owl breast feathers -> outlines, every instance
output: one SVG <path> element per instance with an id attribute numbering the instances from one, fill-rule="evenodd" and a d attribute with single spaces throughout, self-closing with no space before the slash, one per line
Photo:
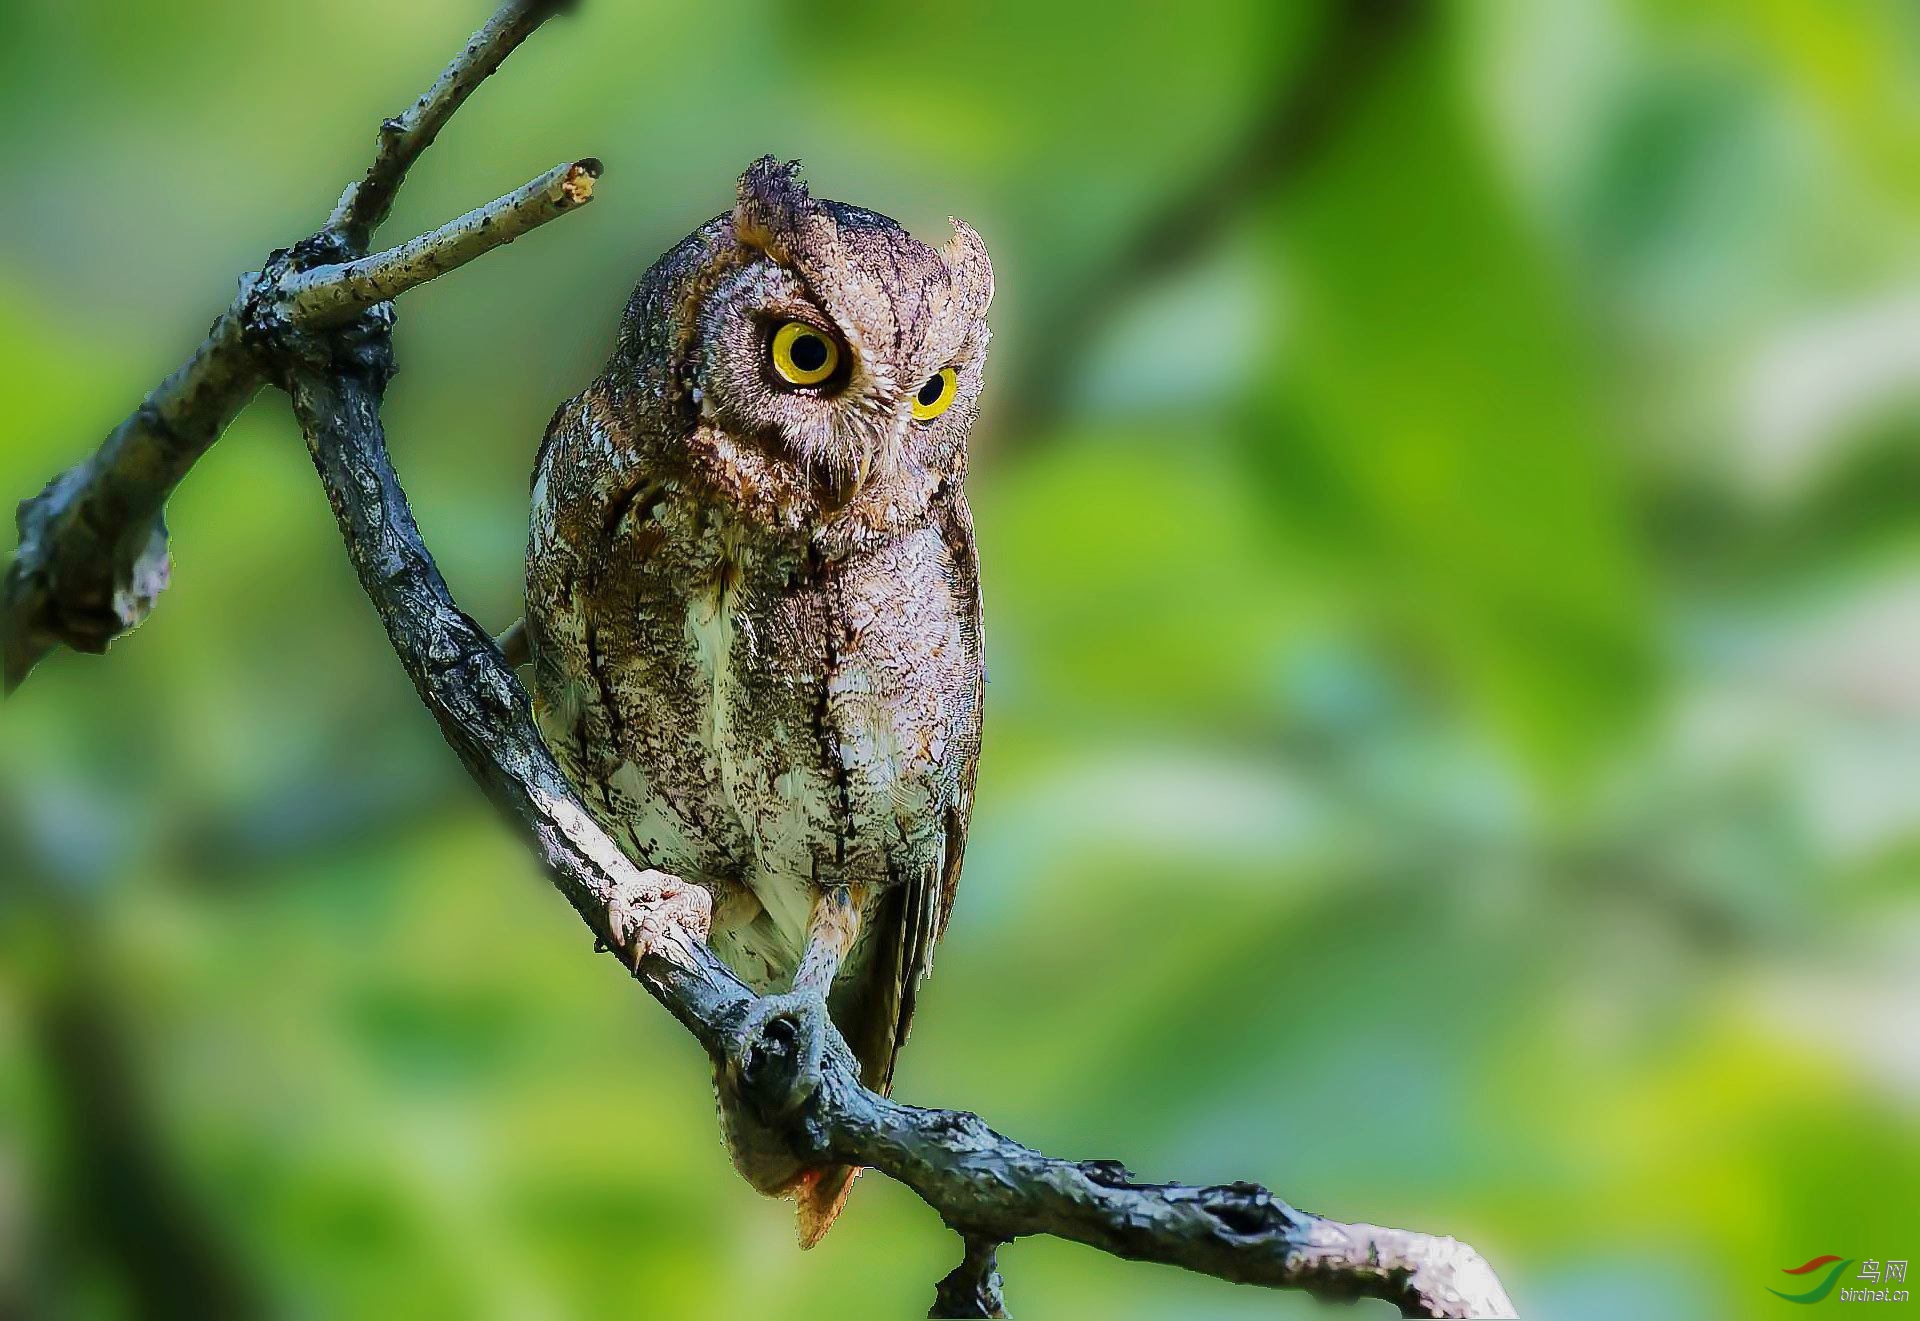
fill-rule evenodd
<path id="1" fill-rule="evenodd" d="M 604 374 L 554 416 L 535 471 L 526 603 L 539 717 L 556 754 L 592 811 L 635 859 L 706 887 L 714 900 L 713 948 L 755 988 L 817 991 L 860 1060 L 867 1085 L 885 1089 L 954 898 L 973 792 L 983 689 L 981 610 L 973 529 L 962 487 L 988 337 L 991 267 L 979 237 L 965 224 L 937 251 L 877 213 L 810 197 L 794 170 L 764 158 L 741 177 L 736 205 L 665 254 L 635 290 Z M 736 1163 L 765 1192 L 801 1190 L 805 1238 L 807 1197 L 843 1198 L 845 1183 L 759 1159 L 751 1169 L 736 1144 Z"/>

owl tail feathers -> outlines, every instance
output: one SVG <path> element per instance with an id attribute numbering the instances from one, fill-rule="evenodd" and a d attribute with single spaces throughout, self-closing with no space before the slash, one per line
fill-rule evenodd
<path id="1" fill-rule="evenodd" d="M 799 1245 L 803 1249 L 811 1249 L 824 1237 L 840 1213 L 848 1197 L 859 1167 L 839 1165 L 803 1171 L 794 1187 Z"/>

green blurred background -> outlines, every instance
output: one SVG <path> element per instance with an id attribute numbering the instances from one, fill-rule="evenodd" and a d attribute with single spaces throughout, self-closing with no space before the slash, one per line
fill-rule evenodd
<path id="1" fill-rule="evenodd" d="M 972 1108 L 1023 1141 L 1192 1181 L 1256 1178 L 1318 1212 L 1459 1235 L 1486 1251 L 1529 1317 L 1775 1315 L 1782 1268 L 1821 1253 L 1900 1260 L 1920 1242 L 1920 10 L 1892 0 L 1515 0 L 1426 8 L 1379 27 L 1352 5 L 649 5 L 595 1 L 514 55 L 418 167 L 385 237 L 396 242 L 580 153 L 608 165 L 595 206 L 404 300 L 388 428 L 428 539 L 465 606 L 495 628 L 517 614 L 531 456 L 552 407 L 596 374 L 628 290 L 660 250 L 728 204 L 737 171 L 763 151 L 801 157 L 817 193 L 875 207 L 934 237 L 956 212 L 984 233 L 998 269 L 995 342 L 973 481 L 989 621 L 989 714 L 967 881 L 897 1085 L 904 1099 Z M 728 1171 L 697 1048 L 604 960 L 466 783 L 391 657 L 352 576 L 283 400 L 263 395 L 172 501 L 176 585 L 110 660 L 56 656 L 0 714 L 0 1313 L 114 1317 L 175 1303 L 292 1315 L 921 1315 L 956 1245 L 911 1193 L 872 1176 L 818 1252 Z M 483 1 L 5 0 L 0 29 L 0 495 L 14 500 L 81 455 L 190 347 L 244 268 L 315 225 L 367 158 L 373 124 L 412 97 L 485 13 Z M 1010 1305 L 1024 1317 L 1313 1316 L 1318 1305 L 1035 1240 L 1006 1251 Z M 1306 143 L 1273 126 L 1302 79 L 1318 79 Z"/>

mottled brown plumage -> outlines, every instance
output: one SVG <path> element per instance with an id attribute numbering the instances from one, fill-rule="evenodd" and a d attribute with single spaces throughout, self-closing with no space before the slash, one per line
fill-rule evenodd
<path id="1" fill-rule="evenodd" d="M 992 274 L 982 243 L 966 225 L 938 252 L 876 213 L 811 198 L 793 169 L 767 158 L 740 178 L 737 205 L 664 255 L 635 290 L 605 373 L 554 416 L 535 473 L 526 614 L 540 719 L 557 756 L 604 827 L 638 860 L 704 886 L 713 898 L 712 946 L 758 991 L 823 996 L 871 1086 L 885 1090 L 954 898 L 972 798 L 983 685 L 979 588 L 972 525 L 962 485 L 988 335 Z M 818 1239 L 843 1200 L 851 1170 L 808 1170 L 760 1142 L 729 1104 L 729 1078 L 720 1078 L 723 1123 L 737 1167 L 761 1190 L 799 1198 L 802 1242 Z M 782 357 L 780 328 L 798 323 L 799 351 Z M 946 411 L 918 417 L 942 390 Z"/>

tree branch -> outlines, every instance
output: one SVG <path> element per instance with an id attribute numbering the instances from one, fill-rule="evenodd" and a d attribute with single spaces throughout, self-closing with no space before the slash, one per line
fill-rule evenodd
<path id="1" fill-rule="evenodd" d="M 558 166 L 518 189 L 401 246 L 343 264 L 322 266 L 288 275 L 272 294 L 281 302 L 286 316 L 298 323 L 319 326 L 340 322 L 471 261 L 590 201 L 602 168 L 599 161 L 589 158 Z"/>
<path id="2" fill-rule="evenodd" d="M 95 655 L 144 620 L 170 576 L 163 508 L 170 494 L 256 392 L 265 379 L 249 321 L 274 294 L 252 274 L 188 360 L 143 399 L 88 459 L 54 479 L 17 509 L 18 549 L 0 584 L 0 693 L 11 692 L 45 654 L 60 644 Z M 456 109 L 540 23 L 565 6 L 557 0 L 507 0 L 411 109 L 382 125 L 379 150 L 365 177 L 347 189 L 326 228 L 293 249 L 307 267 L 363 256 L 407 171 Z M 410 253 L 408 270 L 430 269 L 434 250 Z M 436 233 L 457 228 L 469 215 Z"/>
<path id="3" fill-rule="evenodd" d="M 695 888 L 630 863 L 577 798 L 537 733 L 526 694 L 485 631 L 458 609 L 422 541 L 387 453 L 378 411 L 390 364 L 390 310 L 385 308 L 325 340 L 301 337 L 288 383 L 293 403 L 358 575 L 418 693 L 481 788 L 527 835 L 552 879 L 596 936 L 704 1046 L 720 1069 L 747 1080 L 747 1101 L 803 1161 L 870 1166 L 908 1185 L 968 1240 L 968 1261 L 944 1283 L 937 1307 L 998 1307 L 989 1245 L 1036 1233 L 1066 1238 L 1129 1259 L 1157 1261 L 1238 1282 L 1302 1289 L 1329 1298 L 1374 1297 L 1396 1303 L 1407 1316 L 1514 1316 L 1496 1276 L 1477 1253 L 1454 1240 L 1325 1219 L 1293 1208 L 1254 1183 L 1201 1186 L 1141 1182 L 1115 1162 L 1053 1159 L 999 1135 L 970 1113 L 909 1107 L 863 1088 L 851 1053 L 828 1024 L 820 1084 L 806 1091 L 776 1017 L 754 1035 L 745 1029 L 756 999 L 697 937 L 706 919 Z"/>

